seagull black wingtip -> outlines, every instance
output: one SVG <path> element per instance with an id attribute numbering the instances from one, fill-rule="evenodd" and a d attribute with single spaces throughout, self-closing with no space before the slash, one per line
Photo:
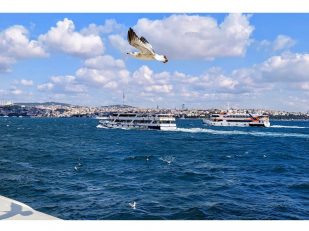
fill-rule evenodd
<path id="1" fill-rule="evenodd" d="M 134 32 L 132 28 L 130 27 L 128 31 L 128 36 L 127 36 L 129 43 L 130 43 L 132 39 L 132 35 Z"/>

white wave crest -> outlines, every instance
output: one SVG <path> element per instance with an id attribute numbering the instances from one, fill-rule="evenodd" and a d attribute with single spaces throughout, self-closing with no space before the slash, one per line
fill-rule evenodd
<path id="1" fill-rule="evenodd" d="M 198 133 L 205 133 L 221 135 L 243 135 L 262 136 L 281 137 L 292 137 L 305 138 L 309 138 L 309 134 L 294 133 L 290 133 L 270 132 L 251 132 L 235 130 L 228 131 L 224 130 L 217 130 L 201 128 L 178 128 L 174 131 L 179 132 Z"/>
<path id="2" fill-rule="evenodd" d="M 175 159 L 175 157 L 171 156 L 165 156 L 158 158 L 164 162 L 168 163 L 170 165 Z"/>
<path id="3" fill-rule="evenodd" d="M 308 127 L 295 126 L 291 126 L 279 125 L 272 125 L 269 127 L 274 128 L 296 128 L 303 129 Z"/>

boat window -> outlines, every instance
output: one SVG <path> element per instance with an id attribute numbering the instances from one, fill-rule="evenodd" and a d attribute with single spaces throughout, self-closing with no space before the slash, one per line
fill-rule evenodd
<path id="1" fill-rule="evenodd" d="M 132 117 L 136 116 L 136 114 L 119 114 L 120 117 Z"/>
<path id="2" fill-rule="evenodd" d="M 162 114 L 160 115 L 160 114 L 156 116 L 158 117 L 169 117 L 171 116 L 166 114 L 164 115 Z"/>
<path id="3" fill-rule="evenodd" d="M 171 121 L 160 121 L 163 122 L 166 124 L 171 124 L 173 122 Z"/>

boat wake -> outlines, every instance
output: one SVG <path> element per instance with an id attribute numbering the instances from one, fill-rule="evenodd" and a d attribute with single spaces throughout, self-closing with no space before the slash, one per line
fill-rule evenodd
<path id="1" fill-rule="evenodd" d="M 308 127 L 295 126 L 291 126 L 279 125 L 272 125 L 269 127 L 274 128 L 296 128 L 303 129 Z"/>
<path id="2" fill-rule="evenodd" d="M 279 137 L 290 137 L 305 138 L 309 138 L 309 134 L 295 133 L 290 133 L 270 132 L 253 132 L 234 130 L 229 131 L 223 130 L 217 130 L 201 128 L 178 128 L 173 131 L 179 132 L 196 133 L 206 133 L 218 135 L 248 135 L 257 136 L 264 137 L 262 136 Z"/>

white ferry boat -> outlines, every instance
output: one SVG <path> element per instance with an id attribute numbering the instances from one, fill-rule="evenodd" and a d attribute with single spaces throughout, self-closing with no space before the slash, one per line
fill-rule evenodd
<path id="1" fill-rule="evenodd" d="M 211 114 L 209 118 L 205 119 L 203 119 L 203 123 L 204 123 L 211 126 L 241 126 L 239 127 L 253 126 L 268 127 L 270 126 L 269 117 L 268 115 L 259 115 L 257 114 L 253 115 L 246 113 L 234 113 L 226 112 L 228 113 Z"/>
<path id="2" fill-rule="evenodd" d="M 176 122 L 174 116 L 170 114 L 154 114 L 132 113 L 113 113 L 104 119 L 99 121 L 99 127 L 107 128 L 111 128 L 134 129 L 146 129 L 167 130 L 176 130 Z"/>

